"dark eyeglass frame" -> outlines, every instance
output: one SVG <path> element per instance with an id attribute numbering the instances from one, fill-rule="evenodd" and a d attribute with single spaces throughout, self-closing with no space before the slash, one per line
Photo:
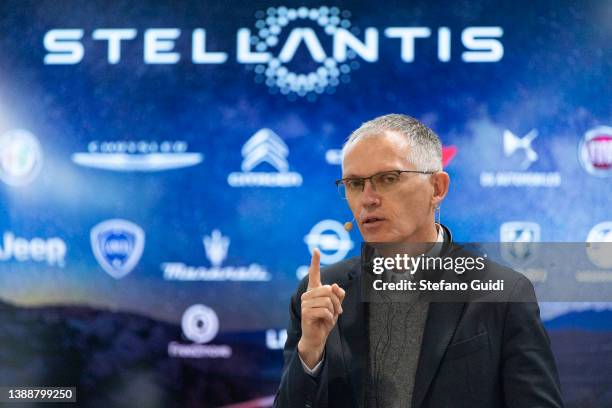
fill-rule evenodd
<path id="1" fill-rule="evenodd" d="M 365 181 L 369 180 L 375 190 L 375 183 L 373 183 L 373 179 L 382 175 L 389 174 L 394 174 L 399 177 L 403 173 L 429 174 L 434 174 L 438 171 L 430 171 L 408 170 L 390 170 L 388 171 L 379 172 L 367 177 L 351 177 L 340 179 L 335 181 L 336 186 L 342 198 L 347 198 L 345 193 L 344 197 L 340 192 L 340 187 L 342 184 L 346 190 L 346 181 L 354 181 L 358 180 L 362 182 L 361 192 L 363 192 L 365 188 Z"/>

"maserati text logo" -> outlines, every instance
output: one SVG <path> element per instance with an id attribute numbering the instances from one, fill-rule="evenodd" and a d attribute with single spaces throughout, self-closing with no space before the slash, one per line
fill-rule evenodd
<path id="1" fill-rule="evenodd" d="M 271 277 L 270 273 L 263 267 L 255 263 L 245 266 L 221 266 L 227 257 L 230 242 L 230 238 L 222 235 L 220 230 L 214 229 L 209 236 L 204 236 L 203 240 L 203 244 L 206 256 L 212 267 L 198 266 L 190 266 L 180 262 L 166 262 L 161 265 L 164 275 L 164 280 L 197 281 L 269 281 Z"/>

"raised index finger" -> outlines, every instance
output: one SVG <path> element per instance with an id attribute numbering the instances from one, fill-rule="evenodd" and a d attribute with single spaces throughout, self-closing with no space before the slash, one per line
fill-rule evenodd
<path id="1" fill-rule="evenodd" d="M 312 255 L 310 269 L 309 267 L 308 289 L 316 288 L 321 286 L 320 271 L 320 253 L 318 248 L 315 248 Z"/>

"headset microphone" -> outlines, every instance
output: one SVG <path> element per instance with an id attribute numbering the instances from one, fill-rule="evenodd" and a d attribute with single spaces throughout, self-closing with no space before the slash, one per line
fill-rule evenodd
<path id="1" fill-rule="evenodd" d="M 350 232 L 352 230 L 353 226 L 353 222 L 355 219 L 355 217 L 353 217 L 351 221 L 348 221 L 344 223 L 344 229 L 348 232 Z"/>

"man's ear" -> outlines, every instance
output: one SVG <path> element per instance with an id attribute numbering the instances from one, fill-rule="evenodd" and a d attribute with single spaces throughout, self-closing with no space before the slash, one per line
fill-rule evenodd
<path id="1" fill-rule="evenodd" d="M 431 180 L 434 190 L 432 199 L 432 203 L 435 207 L 439 206 L 447 194 L 449 189 L 450 179 L 449 174 L 443 171 L 435 173 L 431 175 Z"/>

